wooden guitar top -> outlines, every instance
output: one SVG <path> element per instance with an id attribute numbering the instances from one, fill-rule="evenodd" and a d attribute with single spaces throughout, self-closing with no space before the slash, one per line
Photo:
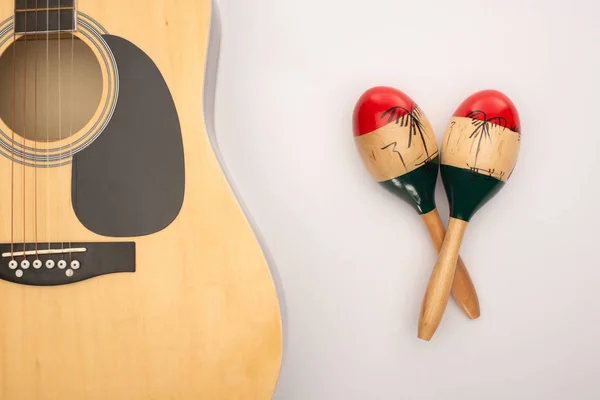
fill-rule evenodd
<path id="1" fill-rule="evenodd" d="M 0 80 L 15 85 L 0 98 L 0 191 L 0 249 L 9 255 L 0 259 L 0 400 L 196 400 L 271 399 L 278 378 L 282 348 L 282 326 L 276 289 L 262 250 L 222 171 L 207 132 L 203 96 L 213 6 L 209 0 L 152 1 L 144 0 L 77 0 L 75 33 L 64 32 L 58 41 L 54 17 L 68 29 L 74 2 L 53 0 L 0 0 L 0 69 Z M 17 35 L 12 23 L 17 10 Z"/>

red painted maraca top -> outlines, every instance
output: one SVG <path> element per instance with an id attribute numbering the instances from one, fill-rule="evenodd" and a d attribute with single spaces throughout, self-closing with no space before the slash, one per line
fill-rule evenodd
<path id="1" fill-rule="evenodd" d="M 354 109 L 353 124 L 354 136 L 358 137 L 374 131 L 396 120 L 413 111 L 417 106 L 410 97 L 398 90 L 393 88 L 382 86 L 368 89 L 359 99 Z"/>
<path id="2" fill-rule="evenodd" d="M 521 139 L 519 115 L 513 102 L 504 94 L 495 90 L 484 90 L 471 95 L 459 106 L 447 127 L 442 144 L 441 159 L 442 165 L 465 169 L 469 171 L 506 182 L 511 176 L 516 164 L 519 152 Z"/>
<path id="3" fill-rule="evenodd" d="M 353 129 L 354 139 L 360 154 L 374 178 L 379 182 L 383 182 L 403 176 L 437 159 L 439 154 L 436 137 L 426 116 L 410 97 L 398 90 L 393 88 L 380 86 L 369 89 L 359 98 L 355 107 L 353 117 Z"/>
<path id="4" fill-rule="evenodd" d="M 465 117 L 495 124 L 519 133 L 521 133 L 520 119 L 514 103 L 504 94 L 495 90 L 483 90 L 472 95 L 465 100 L 459 107 L 454 114 L 455 117 Z"/>

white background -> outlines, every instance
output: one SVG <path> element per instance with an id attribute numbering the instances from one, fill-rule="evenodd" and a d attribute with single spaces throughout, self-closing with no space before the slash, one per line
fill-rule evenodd
<path id="1" fill-rule="evenodd" d="M 597 1 L 448 0 L 221 0 L 222 44 L 215 113 L 217 141 L 235 185 L 259 229 L 280 291 L 285 333 L 284 361 L 275 400 L 466 399 L 600 399 L 600 315 L 598 237 L 600 183 L 596 162 L 600 148 L 600 26 L 597 21 L 600 5 Z M 351 120 L 354 104 L 363 91 L 374 85 L 391 85 L 409 94 L 427 114 L 440 141 L 448 120 L 461 101 L 477 90 L 492 88 L 505 92 L 517 104 L 522 120 L 522 146 L 517 170 L 500 194 L 477 213 L 468 229 L 461 252 L 478 290 L 483 317 L 470 322 L 451 301 L 437 334 L 429 344 L 416 338 L 419 306 L 436 257 L 425 230 L 414 210 L 376 185 L 365 170 L 353 145 Z M 440 183 L 437 194 L 439 211 L 447 221 L 447 201 Z"/>

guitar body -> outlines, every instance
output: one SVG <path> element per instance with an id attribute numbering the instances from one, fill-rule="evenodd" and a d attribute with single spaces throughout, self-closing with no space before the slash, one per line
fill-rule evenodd
<path id="1" fill-rule="evenodd" d="M 15 2 L 0 0 L 0 83 L 5 92 L 0 99 L 0 245 L 0 263 L 0 398 L 8 400 L 65 400 L 270 399 L 278 379 L 281 357 L 281 323 L 276 291 L 264 255 L 218 164 L 205 128 L 203 94 L 212 6 L 208 0 L 151 1 L 145 0 L 79 0 L 76 5 L 77 29 L 60 37 L 42 33 L 28 37 L 14 33 Z M 54 16 L 39 12 L 40 20 Z"/>

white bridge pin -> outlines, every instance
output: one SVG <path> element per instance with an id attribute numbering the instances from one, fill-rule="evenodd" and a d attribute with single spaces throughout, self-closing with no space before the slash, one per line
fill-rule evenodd
<path id="1" fill-rule="evenodd" d="M 18 262 L 15 260 L 11 260 L 8 265 L 11 270 L 13 270 L 17 269 L 18 265 Z"/>
<path id="2" fill-rule="evenodd" d="M 17 278 L 19 278 L 23 277 L 24 273 L 22 270 L 17 270 L 15 273 Z"/>
<path id="3" fill-rule="evenodd" d="M 66 276 L 69 277 L 73 277 L 74 273 L 74 271 L 70 269 L 69 268 L 66 272 Z"/>
<path id="4" fill-rule="evenodd" d="M 58 268 L 61 269 L 65 269 L 67 266 L 67 262 L 64 260 L 60 260 L 58 263 Z"/>
<path id="5" fill-rule="evenodd" d="M 37 259 L 33 262 L 33 266 L 35 269 L 39 269 L 41 268 L 43 264 L 41 260 Z"/>
<path id="6" fill-rule="evenodd" d="M 46 261 L 46 268 L 51 269 L 53 269 L 55 265 L 55 262 L 52 260 L 50 259 Z"/>
<path id="7" fill-rule="evenodd" d="M 29 261 L 25 259 L 21 263 L 21 268 L 25 270 L 29 269 L 30 265 L 31 265 Z"/>
<path id="8" fill-rule="evenodd" d="M 74 270 L 78 270 L 80 267 L 80 262 L 77 260 L 72 260 L 70 264 L 71 268 Z"/>

